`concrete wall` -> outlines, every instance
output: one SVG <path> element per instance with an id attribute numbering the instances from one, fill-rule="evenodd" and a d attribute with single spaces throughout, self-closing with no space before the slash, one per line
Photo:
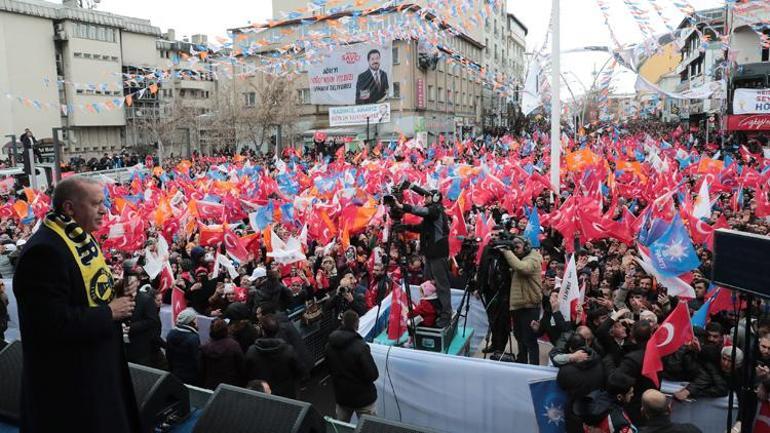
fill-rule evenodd
<path id="1" fill-rule="evenodd" d="M 46 19 L 0 12 L 0 142 L 4 143 L 8 140 L 3 135 L 10 134 L 20 135 L 26 127 L 30 128 L 38 139 L 51 136 L 51 127 L 61 126 L 57 87 L 55 83 L 56 77 L 55 52 L 53 41 L 53 22 Z M 32 106 L 6 97 L 6 93 L 15 96 L 25 97 L 38 101 L 42 104 L 48 103 L 53 104 L 53 108 L 44 108 L 39 110 Z M 43 84 L 46 78 L 51 81 L 49 85 Z"/>
<path id="2" fill-rule="evenodd" d="M 160 60 L 156 46 L 156 37 L 148 35 L 125 32 L 121 32 L 122 61 L 123 65 L 127 65 L 139 67 L 148 67 L 153 68 L 158 67 Z"/>
<path id="3" fill-rule="evenodd" d="M 75 108 L 69 117 L 70 126 L 77 127 L 104 126 L 121 126 L 126 124 L 123 109 L 103 110 L 99 112 L 87 110 L 86 106 L 96 103 L 106 103 L 122 96 L 122 80 L 120 75 L 122 71 L 120 43 L 95 40 L 76 37 L 72 32 L 68 32 L 69 39 L 63 44 L 62 52 L 64 60 L 65 76 L 69 82 L 79 84 L 78 88 L 73 85 L 66 86 L 68 104 L 73 104 Z M 103 92 L 100 84 L 107 84 L 107 94 L 93 94 L 87 85 L 95 85 L 97 92 Z"/>
<path id="4" fill-rule="evenodd" d="M 743 28 L 738 30 L 733 36 L 733 50 L 737 52 L 737 63 L 740 64 L 756 63 L 761 62 L 761 57 L 762 47 L 758 35 L 750 29 Z"/>

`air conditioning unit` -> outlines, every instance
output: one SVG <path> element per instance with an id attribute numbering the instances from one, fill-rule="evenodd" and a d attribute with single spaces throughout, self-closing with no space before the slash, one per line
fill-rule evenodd
<path id="1" fill-rule="evenodd" d="M 54 39 L 58 41 L 63 41 L 68 40 L 68 36 L 66 31 L 63 30 L 55 32 Z"/>

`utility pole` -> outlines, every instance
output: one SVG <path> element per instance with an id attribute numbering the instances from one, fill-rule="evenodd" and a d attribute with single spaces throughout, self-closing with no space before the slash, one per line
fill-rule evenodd
<path id="1" fill-rule="evenodd" d="M 551 124 L 551 184 L 557 196 L 560 191 L 560 168 L 561 146 L 561 131 L 560 124 L 561 112 L 560 89 L 560 78 L 561 74 L 560 65 L 560 0 L 552 0 L 552 52 L 551 56 L 552 70 Z"/>

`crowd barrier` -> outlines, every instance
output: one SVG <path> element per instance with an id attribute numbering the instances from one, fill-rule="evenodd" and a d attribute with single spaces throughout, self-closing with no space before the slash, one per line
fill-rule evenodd
<path id="1" fill-rule="evenodd" d="M 447 433 L 476 431 L 493 433 L 514 431 L 526 433 L 537 433 L 537 428 L 528 383 L 533 381 L 556 378 L 556 368 L 496 362 L 482 359 L 460 357 L 388 346 L 371 345 L 371 351 L 380 373 L 377 383 L 378 395 L 378 415 L 384 418 L 432 428 Z M 674 402 L 673 419 L 678 422 L 689 422 L 699 426 L 704 433 L 724 433 L 728 403 L 727 398 L 713 399 L 701 399 L 688 403 Z M 487 328 L 486 314 L 479 300 L 471 296 L 467 325 L 477 331 L 472 341 L 472 352 L 481 347 Z M 5 337 L 9 342 L 18 339 L 18 317 L 10 280 L 4 280 L 9 298 L 10 325 Z M 359 332 L 366 337 L 375 331 L 376 308 L 362 317 Z M 377 329 L 381 333 L 386 326 L 390 302 L 389 297 L 384 300 L 380 311 Z M 160 309 L 164 335 L 172 328 L 170 307 Z M 207 341 L 211 318 L 199 316 L 201 341 Z M 682 384 L 664 382 L 662 389 L 670 393 L 680 389 Z M 453 305 L 456 309 L 464 292 L 452 290 Z M 417 300 L 416 287 L 412 287 L 413 299 Z"/>

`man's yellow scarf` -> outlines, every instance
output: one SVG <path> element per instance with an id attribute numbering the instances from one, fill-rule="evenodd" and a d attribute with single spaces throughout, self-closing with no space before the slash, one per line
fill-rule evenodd
<path id="1" fill-rule="evenodd" d="M 56 213 L 49 213 L 44 220 L 44 225 L 59 235 L 68 247 L 80 270 L 86 290 L 86 294 L 90 307 L 94 307 L 107 304 L 114 299 L 113 280 L 112 274 L 100 249 L 94 238 L 77 225 L 73 219 Z"/>

